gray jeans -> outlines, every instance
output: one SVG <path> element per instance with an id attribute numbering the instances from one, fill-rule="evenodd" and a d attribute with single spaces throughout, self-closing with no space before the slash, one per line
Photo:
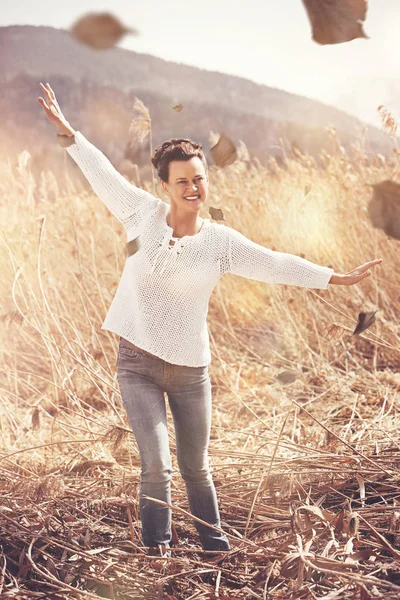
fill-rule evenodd
<path id="1" fill-rule="evenodd" d="M 147 495 L 171 503 L 171 477 L 172 467 L 167 428 L 165 393 L 166 391 L 175 429 L 178 467 L 186 486 L 190 512 L 207 523 L 221 528 L 216 492 L 210 470 L 208 452 L 211 424 L 212 395 L 208 366 L 196 367 L 176 365 L 129 346 L 124 338 L 120 338 L 117 363 L 117 377 L 123 403 L 139 449 L 141 468 L 139 503 L 143 542 L 145 546 L 171 545 L 171 509 L 143 497 Z M 230 550 L 230 545 L 226 536 L 194 520 L 203 550 Z"/>

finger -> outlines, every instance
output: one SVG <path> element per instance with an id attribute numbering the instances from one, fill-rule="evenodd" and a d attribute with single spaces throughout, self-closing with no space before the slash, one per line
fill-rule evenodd
<path id="1" fill-rule="evenodd" d="M 59 118 L 59 113 L 56 107 L 52 104 L 50 106 L 50 112 L 55 116 Z"/>
<path id="2" fill-rule="evenodd" d="M 364 264 L 371 266 L 379 263 L 383 261 L 383 259 L 381 258 L 377 259 L 375 259 Z"/>
<path id="3" fill-rule="evenodd" d="M 55 97 L 54 91 L 52 89 L 49 83 L 45 84 L 47 85 L 49 92 L 52 97 Z"/>
<path id="4" fill-rule="evenodd" d="M 368 271 L 364 273 L 363 273 L 359 279 L 359 281 L 365 278 L 366 278 L 370 277 L 372 273 L 370 272 L 372 271 Z"/>
<path id="5" fill-rule="evenodd" d="M 41 105 L 48 110 L 49 110 L 49 108 L 45 101 L 42 97 L 38 97 L 38 100 Z"/>
<path id="6" fill-rule="evenodd" d="M 353 275 L 349 277 L 346 284 L 349 285 L 353 285 L 358 283 L 365 278 L 369 277 L 371 275 L 371 271 L 367 271 L 363 273 L 358 275 Z"/>
<path id="7" fill-rule="evenodd" d="M 379 263 L 382 262 L 383 259 L 374 259 L 376 260 L 369 261 L 358 267 L 352 271 L 350 272 L 353 273 L 357 272 L 359 273 L 363 273 L 371 267 L 374 266 Z"/>
<path id="8" fill-rule="evenodd" d="M 52 100 L 49 90 L 41 83 L 40 84 L 42 88 L 44 93 L 45 93 L 46 97 L 48 100 Z"/>
<path id="9" fill-rule="evenodd" d="M 365 263 L 358 267 L 358 271 L 359 269 L 362 273 L 363 272 L 367 269 L 373 264 L 374 264 L 374 261 L 369 261 Z"/>

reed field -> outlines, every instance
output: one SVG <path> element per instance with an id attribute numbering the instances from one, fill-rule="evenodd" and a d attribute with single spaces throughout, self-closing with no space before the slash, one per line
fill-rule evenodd
<path id="1" fill-rule="evenodd" d="M 72 176 L 72 159 L 65 160 L 66 186 L 50 171 L 44 171 L 38 183 L 32 176 L 27 152 L 0 164 L 1 217 L 0 344 L 0 532 L 0 597 L 24 599 L 124 599 L 148 598 L 173 600 L 304 599 L 400 598 L 400 508 L 399 469 L 400 351 L 398 314 L 400 291 L 398 275 L 400 242 L 370 225 L 367 210 L 372 184 L 397 177 L 400 161 L 397 150 L 389 158 L 367 155 L 361 140 L 351 159 L 332 133 L 332 150 L 317 161 L 296 151 L 282 163 L 240 159 L 225 169 L 210 166 L 210 192 L 201 217 L 208 217 L 208 206 L 222 209 L 226 223 L 265 247 L 302 256 L 343 274 L 376 257 L 385 259 L 368 278 L 353 286 L 329 285 L 327 291 L 263 283 L 228 274 L 221 278 L 211 297 L 208 318 L 212 356 L 213 417 L 209 452 L 223 526 L 233 550 L 211 558 L 202 549 L 188 509 L 185 486 L 176 463 L 174 427 L 168 406 L 169 434 L 173 464 L 172 499 L 174 547 L 170 558 L 148 556 L 141 544 L 137 497 L 140 473 L 139 454 L 119 393 L 116 375 L 118 336 L 100 328 L 119 281 L 124 264 L 126 236 L 124 228 L 91 190 L 86 190 Z M 375 323 L 363 333 L 350 337 L 361 311 L 378 310 Z M 153 182 L 139 179 L 132 182 L 151 191 Z M 158 182 L 155 195 L 164 198 Z"/>

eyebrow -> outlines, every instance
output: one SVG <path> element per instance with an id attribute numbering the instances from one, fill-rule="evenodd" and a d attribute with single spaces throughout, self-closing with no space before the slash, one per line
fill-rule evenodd
<path id="1" fill-rule="evenodd" d="M 200 177 L 204 177 L 203 176 L 202 174 L 197 174 L 199 175 L 195 175 L 194 178 Z M 188 178 L 180 178 L 176 179 L 176 182 L 181 180 L 185 180 Z"/>

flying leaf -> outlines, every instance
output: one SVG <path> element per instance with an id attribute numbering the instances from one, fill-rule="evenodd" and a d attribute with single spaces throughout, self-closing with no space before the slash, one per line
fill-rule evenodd
<path id="1" fill-rule="evenodd" d="M 373 194 L 367 208 L 369 218 L 373 227 L 382 229 L 387 235 L 395 239 L 400 240 L 400 184 L 390 180 L 385 180 L 377 184 L 372 185 L 373 190 Z"/>
<path id="2" fill-rule="evenodd" d="M 178 112 L 179 112 L 183 109 L 183 105 L 181 104 L 179 104 L 175 106 L 174 105 L 173 109 Z"/>
<path id="3" fill-rule="evenodd" d="M 132 28 L 127 28 L 115 17 L 109 13 L 89 13 L 78 19 L 71 27 L 70 30 L 71 35 L 79 42 L 94 49 L 108 49 L 114 47 L 125 34 L 130 33 L 137 36 L 138 31 Z"/>
<path id="4" fill-rule="evenodd" d="M 0 321 L 4 322 L 7 328 L 13 322 L 18 325 L 22 323 L 24 321 L 24 317 L 21 315 L 19 311 L 15 310 L 16 311 L 11 311 L 0 316 Z"/>
<path id="5" fill-rule="evenodd" d="M 75 135 L 69 136 L 57 133 L 57 138 L 59 143 L 61 147 L 67 147 L 75 143 Z"/>
<path id="6" fill-rule="evenodd" d="M 231 140 L 224 134 L 222 133 L 219 138 L 218 142 L 210 149 L 211 154 L 216 164 L 221 167 L 225 167 L 231 165 L 237 158 L 237 151 L 235 146 Z"/>
<path id="7" fill-rule="evenodd" d="M 218 208 L 210 207 L 209 208 L 209 213 L 213 220 L 225 220 L 224 217 L 222 210 Z"/>
<path id="8" fill-rule="evenodd" d="M 151 130 L 151 120 L 149 111 L 142 101 L 137 98 L 135 98 L 133 109 L 134 115 L 129 127 L 130 148 L 136 145 L 140 145 Z"/>
<path id="9" fill-rule="evenodd" d="M 126 245 L 126 258 L 128 258 L 136 253 L 140 249 L 141 245 L 139 236 L 134 239 L 129 241 Z"/>
<path id="10" fill-rule="evenodd" d="M 32 430 L 35 431 L 39 429 L 40 429 L 41 420 L 40 417 L 40 413 L 38 407 L 35 407 L 35 408 L 32 414 L 31 419 Z"/>
<path id="11" fill-rule="evenodd" d="M 358 322 L 354 331 L 351 335 L 350 337 L 351 337 L 360 333 L 370 327 L 375 321 L 375 315 L 377 311 L 378 310 L 371 312 L 360 312 L 358 316 Z"/>
<path id="12" fill-rule="evenodd" d="M 297 373 L 293 371 L 287 370 L 280 372 L 276 378 L 277 381 L 284 384 L 289 384 L 293 382 L 297 379 Z"/>
<path id="13" fill-rule="evenodd" d="M 363 22 L 365 21 L 368 3 L 367 0 L 303 0 L 312 29 L 312 39 L 316 42 L 323 45 L 347 42 L 357 38 L 368 38 L 363 29 Z"/>
<path id="14" fill-rule="evenodd" d="M 218 142 L 219 138 L 219 135 L 211 130 L 209 133 L 209 142 L 210 146 L 214 146 Z"/>
<path id="15" fill-rule="evenodd" d="M 386 108 L 382 105 L 380 105 L 377 110 L 381 119 L 382 125 L 382 129 L 388 133 L 395 140 L 397 132 L 397 123 L 391 112 Z"/>

